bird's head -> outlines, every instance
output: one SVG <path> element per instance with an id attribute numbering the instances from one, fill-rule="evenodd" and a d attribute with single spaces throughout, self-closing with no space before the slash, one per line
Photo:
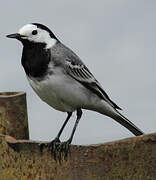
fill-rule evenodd
<path id="1" fill-rule="evenodd" d="M 41 24 L 37 23 L 30 23 L 32 24 L 27 24 L 23 26 L 23 27 L 19 29 L 18 33 L 14 33 L 14 34 L 7 35 L 8 38 L 14 38 L 22 42 L 23 45 L 31 43 L 39 43 L 44 44 L 46 48 L 51 48 L 58 40 L 51 30 L 47 27 Z"/>

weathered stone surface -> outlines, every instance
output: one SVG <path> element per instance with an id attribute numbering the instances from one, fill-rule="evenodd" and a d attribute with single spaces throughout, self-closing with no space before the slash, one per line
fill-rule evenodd
<path id="1" fill-rule="evenodd" d="M 7 136 L 1 136 L 0 141 L 0 179 L 5 180 L 12 180 L 16 179 L 25 180 L 39 180 L 37 179 L 46 180 L 113 180 L 156 180 L 156 134 L 150 134 L 142 136 L 130 138 L 104 144 L 85 146 L 79 146 L 71 145 L 71 154 L 65 162 L 65 160 L 60 163 L 55 161 L 51 156 L 50 152 L 45 148 L 41 154 L 39 146 L 41 142 L 27 141 L 29 140 L 23 141 L 25 140 L 19 141 L 14 139 Z M 8 141 L 13 148 L 7 145 L 6 141 Z"/>

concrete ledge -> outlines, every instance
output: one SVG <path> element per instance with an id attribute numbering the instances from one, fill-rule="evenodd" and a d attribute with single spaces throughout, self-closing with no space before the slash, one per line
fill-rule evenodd
<path id="1" fill-rule="evenodd" d="M 156 133 L 121 140 L 113 142 L 103 144 L 99 144 L 86 146 L 81 146 L 71 145 L 71 155 L 66 162 L 65 160 L 60 164 L 54 160 L 51 155 L 46 148 L 41 154 L 39 146 L 42 142 L 38 142 L 27 140 L 17 140 L 12 137 L 3 135 L 0 136 L 0 179 L 5 180 L 14 180 L 18 179 L 23 180 L 87 180 L 155 180 L 156 178 Z"/>

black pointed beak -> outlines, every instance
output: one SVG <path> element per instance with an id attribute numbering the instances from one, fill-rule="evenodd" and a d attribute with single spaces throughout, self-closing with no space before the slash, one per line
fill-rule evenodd
<path id="1" fill-rule="evenodd" d="M 10 34 L 5 37 L 10 38 L 12 38 L 20 40 L 23 40 L 21 39 L 25 37 L 26 39 L 26 36 L 22 35 L 21 35 L 18 33 L 13 33 L 15 34 Z"/>
<path id="2" fill-rule="evenodd" d="M 15 34 L 10 34 L 5 37 L 11 38 L 20 39 L 21 37 L 22 36 L 18 33 L 13 33 Z"/>

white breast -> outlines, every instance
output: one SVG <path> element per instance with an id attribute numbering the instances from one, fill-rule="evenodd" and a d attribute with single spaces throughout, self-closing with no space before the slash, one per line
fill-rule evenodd
<path id="1" fill-rule="evenodd" d="M 37 81 L 36 79 L 27 77 L 30 84 L 34 90 L 38 95 L 41 99 L 54 108 L 61 111 L 66 112 L 72 112 L 76 110 L 78 108 L 83 107 L 86 102 L 89 101 L 85 94 L 81 93 L 82 89 L 82 88 L 79 84 L 79 83 L 74 80 L 70 79 L 67 79 L 64 75 L 64 77 L 57 75 L 59 76 L 49 76 L 51 77 L 41 81 Z"/>
<path id="2" fill-rule="evenodd" d="M 49 105 L 56 109 L 61 111 L 66 112 L 74 111 L 74 109 L 73 108 L 66 105 L 65 105 L 61 99 L 61 97 L 57 94 L 59 94 L 58 90 L 58 86 L 56 86 L 56 84 L 52 79 L 48 79 L 40 81 L 35 80 L 37 79 L 31 78 L 28 77 L 28 80 L 31 86 L 40 98 Z"/>
<path id="3" fill-rule="evenodd" d="M 31 78 L 27 77 L 30 84 L 34 90 L 38 95 L 41 99 L 54 108 L 61 111 L 66 112 L 72 112 L 76 110 L 77 108 L 94 109 L 94 107 L 99 100 L 98 96 L 92 93 L 76 80 L 66 74 L 62 73 L 62 71 L 58 68 L 52 73 L 54 74 L 49 75 L 44 79 L 40 81 L 35 78 Z"/>

